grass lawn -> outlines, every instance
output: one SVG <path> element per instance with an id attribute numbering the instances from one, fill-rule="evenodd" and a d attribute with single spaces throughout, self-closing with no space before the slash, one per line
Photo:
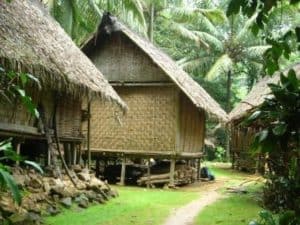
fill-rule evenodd
<path id="1" fill-rule="evenodd" d="M 249 194 L 231 194 L 229 197 L 219 200 L 213 204 L 206 207 L 197 217 L 195 221 L 195 225 L 248 225 L 251 220 L 258 218 L 258 214 L 262 209 L 257 203 L 253 197 Z"/>
<path id="2" fill-rule="evenodd" d="M 226 187 L 233 186 L 237 186 L 242 183 L 247 179 L 255 179 L 255 176 L 240 172 L 230 169 L 230 165 L 225 165 L 220 167 L 220 165 L 209 164 L 208 166 L 216 177 L 218 179 L 225 179 L 224 187 L 220 190 L 224 198 L 221 198 L 211 205 L 207 206 L 197 217 L 193 225 L 248 225 L 251 220 L 258 218 L 258 214 L 262 209 L 259 205 L 259 196 L 263 185 L 262 181 L 246 183 L 245 186 L 248 193 L 246 194 L 226 194 Z"/>
<path id="3" fill-rule="evenodd" d="M 170 213 L 172 209 L 179 207 L 200 196 L 199 194 L 190 192 L 172 191 L 156 189 L 150 190 L 141 188 L 127 187 L 115 187 L 119 192 L 120 196 L 111 200 L 106 205 L 96 205 L 84 210 L 79 211 L 76 209 L 67 210 L 57 216 L 46 218 L 46 225 L 98 225 L 127 225 L 131 224 L 142 225 L 161 225 L 162 223 Z"/>

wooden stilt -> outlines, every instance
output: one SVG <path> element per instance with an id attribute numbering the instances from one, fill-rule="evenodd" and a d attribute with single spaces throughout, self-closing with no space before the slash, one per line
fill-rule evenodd
<path id="1" fill-rule="evenodd" d="M 50 148 L 47 148 L 47 166 L 50 166 L 51 164 L 51 153 Z"/>
<path id="2" fill-rule="evenodd" d="M 201 163 L 201 159 L 200 158 L 196 160 L 197 162 L 197 180 L 200 181 L 200 175 Z"/>
<path id="3" fill-rule="evenodd" d="M 120 185 L 124 186 L 125 184 L 126 169 L 126 158 L 125 155 L 122 159 L 121 175 L 120 180 Z"/>
<path id="4" fill-rule="evenodd" d="M 20 151 L 21 143 L 17 143 L 16 148 L 16 152 L 18 156 L 20 155 Z M 19 166 L 19 161 L 16 161 L 16 165 Z"/>
<path id="5" fill-rule="evenodd" d="M 96 162 L 96 173 L 95 171 L 96 177 L 99 177 L 100 173 L 100 160 L 98 156 L 97 155 Z"/>
<path id="6" fill-rule="evenodd" d="M 172 187 L 176 186 L 175 185 L 174 174 L 175 176 L 175 167 L 176 161 L 175 159 L 171 159 L 170 168 L 170 182 L 169 186 Z"/>
<path id="7" fill-rule="evenodd" d="M 77 161 L 76 164 L 80 164 L 82 161 L 82 156 L 81 145 L 79 145 L 81 144 L 77 145 L 78 151 Z"/>
<path id="8" fill-rule="evenodd" d="M 64 155 L 65 160 L 67 165 L 70 166 L 70 161 L 71 163 L 70 159 L 71 157 L 70 152 L 69 143 L 63 143 Z"/>
<path id="9" fill-rule="evenodd" d="M 76 163 L 76 151 L 75 144 L 74 143 L 70 143 L 70 147 L 71 157 L 71 163 L 70 161 L 71 165 L 75 165 Z"/>
<path id="10" fill-rule="evenodd" d="M 87 146 L 88 156 L 88 160 L 87 165 L 88 163 L 88 167 L 90 170 L 91 162 L 91 157 L 90 142 L 90 125 L 91 117 L 90 119 L 91 115 L 91 104 L 89 101 L 88 106 L 88 125 L 87 130 L 88 128 L 87 133 Z"/>
<path id="11" fill-rule="evenodd" d="M 147 172 L 147 188 L 150 188 L 150 184 L 151 180 L 150 182 L 151 170 L 151 165 L 150 158 L 148 159 Z"/>

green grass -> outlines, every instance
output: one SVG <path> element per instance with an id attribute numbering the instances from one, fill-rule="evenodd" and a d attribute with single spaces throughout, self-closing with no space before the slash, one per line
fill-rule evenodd
<path id="1" fill-rule="evenodd" d="M 140 188 L 126 187 L 117 187 L 120 196 L 111 200 L 106 205 L 96 205 L 84 210 L 78 212 L 78 209 L 66 210 L 58 216 L 46 218 L 46 224 L 49 225 L 104 225 L 115 225 L 119 224 L 126 225 L 132 224 L 139 225 L 160 225 L 163 221 L 169 215 L 171 210 L 186 204 L 199 196 L 199 194 L 186 192 L 161 190 L 159 189 L 149 190 Z"/>
<path id="2" fill-rule="evenodd" d="M 213 204 L 206 207 L 197 217 L 195 221 L 195 225 L 247 225 L 252 220 L 258 217 L 258 214 L 262 209 L 251 195 L 248 194 L 246 195 L 231 194 L 229 197 L 219 200 Z"/>

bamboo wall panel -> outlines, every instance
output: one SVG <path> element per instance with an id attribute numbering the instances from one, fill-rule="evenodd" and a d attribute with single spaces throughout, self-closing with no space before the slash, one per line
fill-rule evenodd
<path id="1" fill-rule="evenodd" d="M 250 147 L 256 132 L 255 130 L 250 127 L 246 128 L 243 128 L 239 126 L 233 126 L 231 132 L 231 151 L 233 155 L 234 159 L 234 165 L 233 165 L 235 168 L 242 169 L 250 171 L 254 171 L 256 166 L 256 162 L 258 155 L 251 151 Z"/>
<path id="2" fill-rule="evenodd" d="M 60 137 L 81 137 L 81 101 L 68 97 L 64 96 L 59 98 L 58 106 L 57 111 L 57 123 L 58 133 Z M 17 98 L 13 104 L 8 103 L 5 99 L 0 99 L 0 122 L 3 123 L 20 125 L 34 127 L 38 127 L 38 121 L 36 117 L 30 113 L 24 105 Z M 42 110 L 45 116 L 46 124 L 49 128 L 53 128 L 54 104 L 55 100 L 53 92 L 49 91 L 38 92 L 36 91 L 28 91 L 27 93 L 33 100 L 36 105 L 38 110 Z"/>
<path id="3" fill-rule="evenodd" d="M 178 93 L 175 87 L 119 87 L 115 90 L 130 108 L 126 116 L 118 115 L 120 111 L 110 104 L 105 103 L 98 101 L 93 101 L 91 108 L 92 113 L 91 124 L 91 148 L 96 149 L 136 150 L 140 150 L 142 154 L 148 151 L 175 151 L 176 117 L 177 111 Z"/>
<path id="4" fill-rule="evenodd" d="M 58 132 L 59 136 L 64 137 L 78 137 L 82 136 L 81 129 L 81 101 L 77 99 L 76 101 L 75 99 L 68 97 L 63 97 L 65 98 L 60 98 L 59 101 L 57 111 L 57 122 Z"/>
<path id="5" fill-rule="evenodd" d="M 180 98 L 180 106 L 179 117 L 180 115 L 179 124 L 179 135 L 177 135 L 179 138 L 178 151 L 188 152 L 192 153 L 201 152 L 204 145 L 205 127 L 205 114 L 203 111 L 199 111 L 185 95 L 181 93 Z"/>
<path id="6" fill-rule="evenodd" d="M 110 40 L 104 40 L 101 48 L 96 51 L 92 52 L 89 56 L 90 58 L 96 66 L 105 76 L 109 81 L 114 82 L 143 82 L 164 81 L 168 81 L 169 79 L 164 73 L 164 72 L 155 65 L 149 57 L 126 37 L 120 33 L 115 33 L 111 35 Z"/>

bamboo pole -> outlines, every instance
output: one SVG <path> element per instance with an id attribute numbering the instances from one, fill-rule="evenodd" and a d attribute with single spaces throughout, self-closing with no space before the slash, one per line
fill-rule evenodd
<path id="1" fill-rule="evenodd" d="M 88 123 L 87 138 L 87 142 L 88 158 L 88 169 L 90 169 L 91 163 L 91 156 L 90 141 L 90 120 L 91 114 L 90 116 L 91 108 L 91 104 L 89 100 L 88 105 Z"/>

